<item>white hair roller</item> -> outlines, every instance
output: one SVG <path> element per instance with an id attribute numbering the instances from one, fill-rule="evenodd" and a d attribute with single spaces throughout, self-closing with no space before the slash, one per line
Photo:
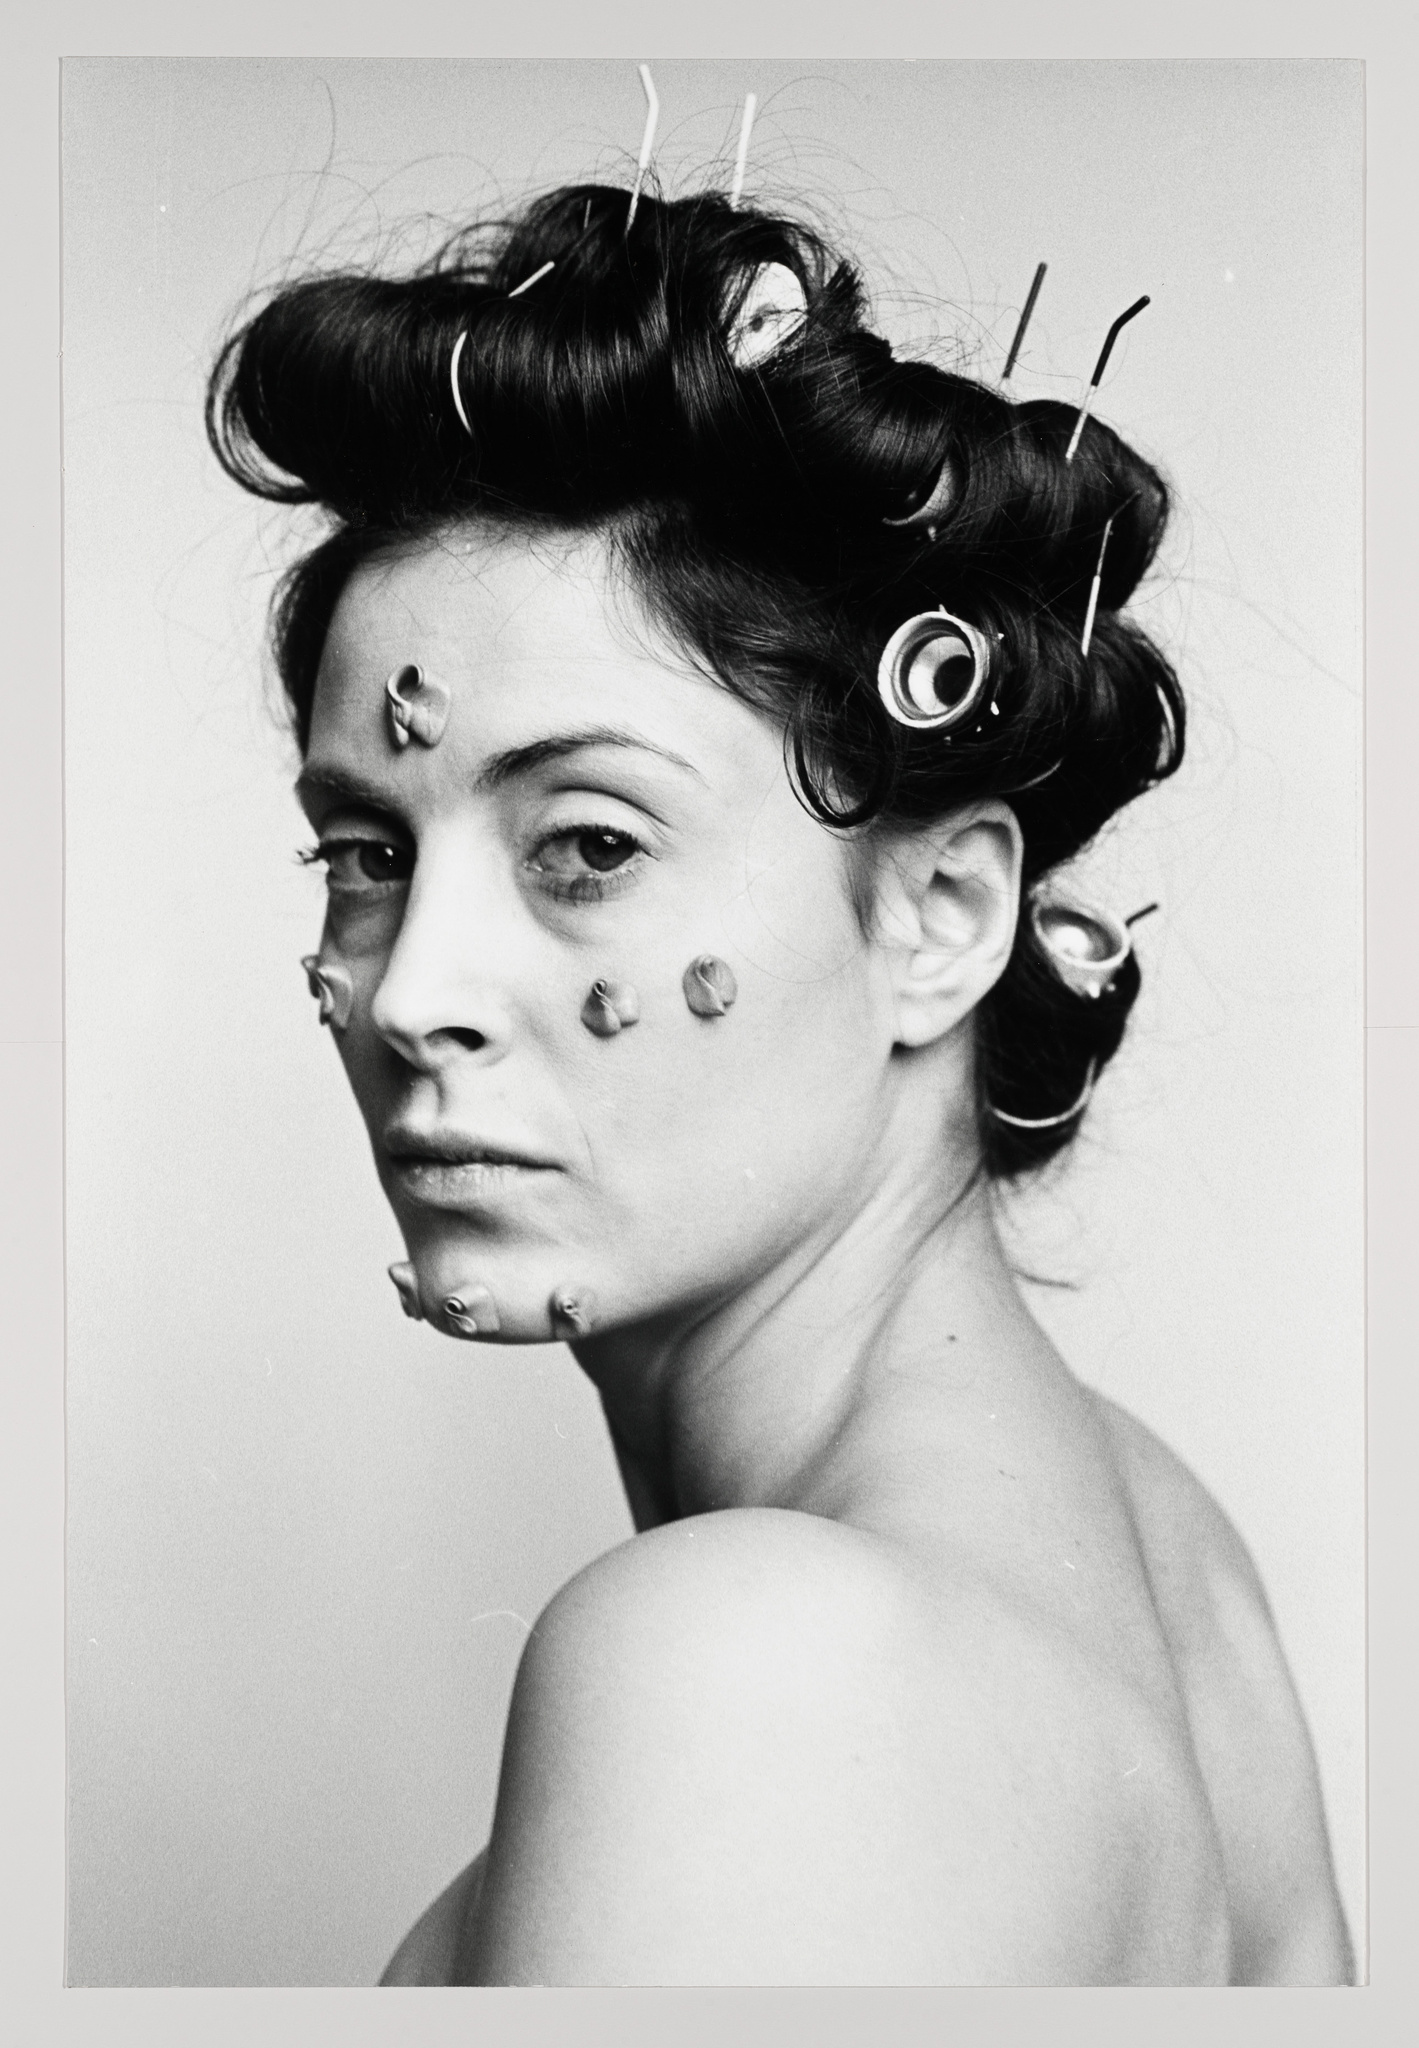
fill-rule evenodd
<path id="1" fill-rule="evenodd" d="M 1035 903 L 1032 914 L 1035 931 L 1061 979 L 1077 994 L 1096 999 L 1108 991 L 1132 950 L 1132 936 L 1126 924 L 1111 913 L 1047 897 Z"/>
<path id="2" fill-rule="evenodd" d="M 807 318 L 807 299 L 802 282 L 793 270 L 782 263 L 765 263 L 754 274 L 726 337 L 727 350 L 736 369 L 747 370 L 763 362 L 793 337 Z"/>

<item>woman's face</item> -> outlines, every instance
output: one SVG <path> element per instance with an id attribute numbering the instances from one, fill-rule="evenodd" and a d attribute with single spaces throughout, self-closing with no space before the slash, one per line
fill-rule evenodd
<path id="1" fill-rule="evenodd" d="M 872 1172 L 893 1043 L 890 977 L 860 929 L 849 886 L 849 849 L 803 811 L 786 776 L 779 730 L 658 640 L 614 590 L 600 540 L 535 542 L 474 529 L 358 570 L 339 601 L 322 657 L 300 797 L 329 862 L 329 904 L 320 958 L 350 973 L 355 1002 L 338 1044 L 429 1312 L 449 1294 L 487 1287 L 505 1338 L 548 1340 L 554 1289 L 594 1298 L 598 1328 L 705 1309 L 755 1279 L 852 1201 Z M 450 694 L 448 723 L 437 745 L 394 743 L 384 686 L 391 672 L 413 662 Z M 688 963 L 710 953 L 730 965 L 738 1001 L 720 1018 L 692 1014 L 681 986 Z M 640 1018 L 610 1037 L 582 1023 L 583 1002 L 597 979 L 632 985 Z"/>

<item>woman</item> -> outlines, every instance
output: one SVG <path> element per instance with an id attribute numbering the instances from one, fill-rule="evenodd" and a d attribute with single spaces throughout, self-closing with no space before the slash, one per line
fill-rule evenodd
<path id="1" fill-rule="evenodd" d="M 1140 984 L 1126 928 L 1051 880 L 1115 812 L 1178 765 L 1184 707 L 1167 661 L 1121 613 L 1159 544 L 1168 505 L 1162 480 L 1103 425 L 893 355 L 867 326 L 859 280 L 804 228 L 706 195 L 672 204 L 588 185 L 556 192 L 412 278 L 324 277 L 285 289 L 229 343 L 212 382 L 212 442 L 231 475 L 264 497 L 324 507 L 332 530 L 286 579 L 275 646 L 304 760 L 298 789 L 329 876 L 329 916 L 309 977 L 339 1047 L 409 1254 L 391 1273 L 405 1311 L 461 1342 L 568 1342 L 600 1395 L 639 1534 L 564 1587 L 533 1628 L 513 1694 L 491 1842 L 410 1933 L 384 1982 L 1319 1983 L 1351 1974 L 1309 1742 L 1253 1567 L 1221 1512 L 1161 1443 L 1074 1378 L 1021 1302 L 994 1227 L 993 1188 L 1056 1155 L 1076 1132 Z"/>

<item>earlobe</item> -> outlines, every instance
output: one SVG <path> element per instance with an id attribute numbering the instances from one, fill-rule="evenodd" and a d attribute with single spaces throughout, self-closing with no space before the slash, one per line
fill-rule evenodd
<path id="1" fill-rule="evenodd" d="M 1004 971 L 1012 949 L 1019 910 L 1022 840 L 1016 816 L 1004 802 L 987 800 L 964 809 L 944 824 L 925 829 L 898 852 L 889 944 L 893 959 L 897 1043 L 918 1048 L 941 1038 L 974 1009 Z"/>

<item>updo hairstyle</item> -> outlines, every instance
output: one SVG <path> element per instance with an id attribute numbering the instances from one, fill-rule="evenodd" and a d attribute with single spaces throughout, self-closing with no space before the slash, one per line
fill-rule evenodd
<path id="1" fill-rule="evenodd" d="M 1119 614 L 1155 555 L 1169 508 L 1163 480 L 1110 429 L 1090 418 L 1072 463 L 1064 461 L 1075 410 L 1047 399 L 1016 404 L 980 383 L 894 352 L 867 324 L 862 280 L 808 228 L 708 193 L 670 202 L 643 195 L 628 236 L 626 190 L 588 183 L 551 192 L 512 219 L 467 229 L 413 276 L 319 275 L 280 290 L 224 347 L 210 381 L 207 428 L 220 463 L 243 487 L 267 500 L 324 507 L 332 529 L 284 578 L 272 612 L 277 664 L 304 751 L 322 647 L 339 594 L 360 563 L 471 516 L 533 530 L 600 529 L 649 611 L 731 691 L 779 721 L 799 798 L 830 828 L 859 831 L 934 820 L 979 797 L 1008 800 L 1022 827 L 1026 891 L 1081 850 L 1112 814 L 1178 767 L 1185 713 L 1174 671 L 1144 633 Z M 1078 1117 L 1035 1130 L 997 1120 L 1060 1117 L 1117 1048 L 1140 982 L 1132 953 L 1104 995 L 1078 995 L 1061 979 L 1025 905 L 1007 970 L 976 1011 L 981 1143 L 986 1170 L 1003 1178 L 1040 1164 L 1073 1137 Z M 882 647 L 907 616 L 943 606 L 999 640 L 990 710 L 970 729 L 912 731 L 887 714 L 875 685 Z M 786 265 L 802 283 L 807 311 L 795 333 L 752 368 L 735 367 L 727 336 L 762 265 Z M 1089 654 L 1080 635 L 1105 523 L 1114 518 Z M 931 527 L 894 525 L 929 499 L 946 463 L 950 499 Z M 461 334 L 456 377 L 466 427 L 454 404 L 449 372 Z"/>

